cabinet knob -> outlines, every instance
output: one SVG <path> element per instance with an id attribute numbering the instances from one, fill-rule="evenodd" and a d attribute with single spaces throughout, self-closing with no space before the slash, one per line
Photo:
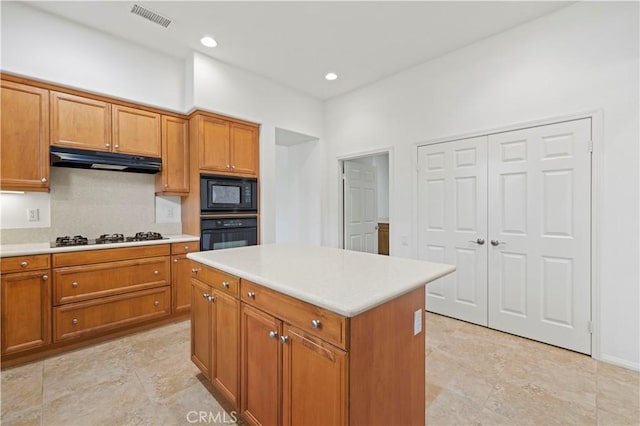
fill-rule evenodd
<path id="1" fill-rule="evenodd" d="M 73 325 L 77 325 L 78 323 L 78 319 L 74 318 L 73 318 L 71 322 Z"/>
<path id="2" fill-rule="evenodd" d="M 105 147 L 108 148 L 110 147 L 110 144 L 109 143 L 105 143 Z"/>
<path id="3" fill-rule="evenodd" d="M 222 284 L 223 287 L 228 289 L 230 287 L 230 283 L 226 281 L 223 281 Z"/>
<path id="4" fill-rule="evenodd" d="M 211 295 L 210 294 L 207 298 L 208 301 L 212 303 L 215 302 L 215 297 Z"/>
<path id="5" fill-rule="evenodd" d="M 24 261 L 20 263 L 20 266 L 23 267 L 23 268 L 28 266 L 28 262 L 26 261 Z"/>
<path id="6" fill-rule="evenodd" d="M 48 178 L 45 177 L 41 178 L 41 182 L 44 183 L 48 182 L 47 181 L 47 179 Z"/>
<path id="7" fill-rule="evenodd" d="M 72 285 L 71 283 L 72 288 L 77 288 L 79 284 L 77 283 L 79 282 L 74 282 L 76 281 L 72 282 Z"/>
<path id="8" fill-rule="evenodd" d="M 174 263 L 178 263 L 178 259 L 174 259 L 173 261 Z"/>
<path id="9" fill-rule="evenodd" d="M 280 336 L 280 342 L 284 344 L 288 342 L 289 338 L 288 336 Z"/>
<path id="10" fill-rule="evenodd" d="M 205 293 L 202 295 L 204 299 L 207 299 L 211 296 L 207 293 Z"/>
<path id="11" fill-rule="evenodd" d="M 117 144 L 113 147 L 116 149 L 120 148 L 119 147 L 119 145 Z"/>
<path id="12" fill-rule="evenodd" d="M 156 275 L 160 274 L 159 273 L 159 271 L 158 270 L 154 270 L 153 274 Z"/>
<path id="13" fill-rule="evenodd" d="M 269 338 L 273 338 L 272 339 L 277 337 L 278 336 L 278 332 L 274 330 L 271 330 L 269 333 Z"/>
<path id="14" fill-rule="evenodd" d="M 229 169 L 230 167 L 229 163 L 228 165 L 227 163 L 226 168 Z"/>
<path id="15" fill-rule="evenodd" d="M 234 165 L 232 165 L 231 168 L 234 169 L 237 167 Z"/>
<path id="16" fill-rule="evenodd" d="M 46 274 L 42 276 L 42 280 L 45 281 L 47 281 L 49 279 L 48 274 L 47 276 Z"/>
<path id="17" fill-rule="evenodd" d="M 157 306 L 155 307 L 159 306 L 160 302 L 157 300 L 153 302 L 154 306 Z"/>
<path id="18" fill-rule="evenodd" d="M 198 273 L 200 269 L 198 268 L 194 268 L 190 270 L 192 271 L 190 272 L 194 273 Z"/>
<path id="19" fill-rule="evenodd" d="M 170 186 L 168 184 L 164 184 L 164 187 L 167 188 Z"/>
<path id="20" fill-rule="evenodd" d="M 187 244 L 185 247 L 184 245 L 184 250 L 187 250 L 185 251 L 189 250 L 189 246 Z"/>
<path id="21" fill-rule="evenodd" d="M 250 292 L 247 293 L 247 297 L 251 299 L 255 299 L 255 293 L 250 291 Z"/>
<path id="22" fill-rule="evenodd" d="M 320 328 L 321 324 L 321 321 L 316 319 L 315 319 L 311 321 L 311 326 L 314 328 Z"/>

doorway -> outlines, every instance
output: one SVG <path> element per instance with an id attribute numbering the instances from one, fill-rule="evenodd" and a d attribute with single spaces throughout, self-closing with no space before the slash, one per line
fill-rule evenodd
<path id="1" fill-rule="evenodd" d="M 350 250 L 389 255 L 390 230 L 389 225 L 389 170 L 390 160 L 389 151 L 379 152 L 340 160 L 341 180 L 342 184 L 341 211 L 341 244 L 343 248 Z"/>

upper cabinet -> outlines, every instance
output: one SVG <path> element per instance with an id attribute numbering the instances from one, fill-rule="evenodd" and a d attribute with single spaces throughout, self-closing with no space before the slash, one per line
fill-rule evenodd
<path id="1" fill-rule="evenodd" d="M 191 119 L 196 127 L 196 132 L 198 151 L 199 168 L 201 172 L 208 172 L 222 174 L 228 174 L 248 176 L 258 176 L 258 161 L 259 149 L 258 126 L 239 123 L 206 115 L 198 114 Z"/>
<path id="2" fill-rule="evenodd" d="M 136 155 L 155 157 L 161 157 L 160 120 L 160 114 L 139 109 L 122 106 L 94 99 L 69 94 L 61 92 L 51 91 L 51 145 L 98 151 L 115 152 Z"/>
<path id="3" fill-rule="evenodd" d="M 48 148 L 49 126 L 49 91 L 47 90 L 14 82 L 2 80 L 0 93 L 1 99 L 0 146 L 1 153 L 0 159 L 0 189 L 5 190 L 34 191 L 49 191 L 49 153 Z"/>
<path id="4" fill-rule="evenodd" d="M 160 118 L 160 114 L 139 109 L 116 105 L 112 105 L 113 129 L 113 152 L 153 157 L 161 157 Z"/>
<path id="5" fill-rule="evenodd" d="M 156 175 L 156 195 L 188 195 L 189 191 L 189 156 L 188 121 L 177 117 L 168 116 L 162 115 L 162 157 L 163 161 L 162 172 Z"/>
<path id="6" fill-rule="evenodd" d="M 106 102 L 60 92 L 51 91 L 51 145 L 98 151 L 111 151 L 111 105 Z"/>

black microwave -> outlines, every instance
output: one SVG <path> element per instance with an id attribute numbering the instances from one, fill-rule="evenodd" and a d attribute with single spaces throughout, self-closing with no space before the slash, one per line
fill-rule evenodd
<path id="1" fill-rule="evenodd" d="M 257 179 L 247 178 L 240 178 L 225 176 L 201 175 L 200 183 L 201 209 L 201 213 L 216 213 L 220 212 L 231 213 L 256 213 L 258 209 Z"/>

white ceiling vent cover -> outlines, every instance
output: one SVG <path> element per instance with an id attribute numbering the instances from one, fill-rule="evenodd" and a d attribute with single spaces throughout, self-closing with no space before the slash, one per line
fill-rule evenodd
<path id="1" fill-rule="evenodd" d="M 161 15 L 151 10 L 136 4 L 135 3 L 131 10 L 131 13 L 138 15 L 150 21 L 162 26 L 166 28 L 172 23 L 172 20 Z"/>

